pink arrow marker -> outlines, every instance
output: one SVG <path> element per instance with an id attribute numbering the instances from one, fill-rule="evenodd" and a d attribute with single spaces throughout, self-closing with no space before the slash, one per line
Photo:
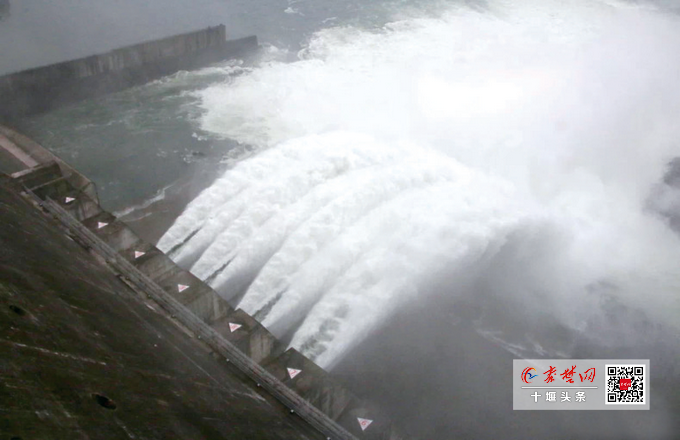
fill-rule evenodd
<path id="1" fill-rule="evenodd" d="M 233 323 L 229 323 L 230 332 L 234 332 L 235 331 L 241 327 L 242 327 L 242 325 Z"/>
<path id="2" fill-rule="evenodd" d="M 374 420 L 359 418 L 357 418 L 357 419 L 362 430 L 363 431 L 365 431 L 370 425 L 373 421 Z"/>
<path id="3" fill-rule="evenodd" d="M 100 222 L 98 222 L 97 227 L 97 229 L 100 229 L 108 225 L 108 223 Z"/>
<path id="4" fill-rule="evenodd" d="M 191 286 L 180 284 L 178 284 L 178 291 L 181 292 L 182 292 L 190 287 Z"/>
<path id="5" fill-rule="evenodd" d="M 76 198 L 69 197 L 65 197 L 65 199 L 64 199 L 66 204 L 68 204 L 74 201 L 75 199 Z"/>
<path id="6" fill-rule="evenodd" d="M 290 368 L 287 368 L 288 373 L 290 378 L 293 379 L 299 374 L 303 371 L 302 370 Z"/>
<path id="7" fill-rule="evenodd" d="M 146 254 L 144 253 L 146 252 L 136 251 L 135 251 L 134 254 L 134 258 L 136 259 Z"/>

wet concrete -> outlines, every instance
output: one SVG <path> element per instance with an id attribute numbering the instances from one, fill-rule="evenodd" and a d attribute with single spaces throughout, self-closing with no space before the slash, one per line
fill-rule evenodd
<path id="1" fill-rule="evenodd" d="M 398 428 L 392 424 L 389 417 L 373 405 L 353 397 L 326 372 L 314 365 L 320 380 L 308 396 L 300 396 L 288 385 L 270 374 L 258 364 L 273 361 L 283 365 L 290 359 L 284 356 L 280 359 L 284 346 L 259 323 L 243 311 L 234 309 L 206 284 L 176 264 L 151 244 L 145 241 L 114 215 L 102 209 L 97 202 L 97 193 L 91 181 L 29 139 L 23 139 L 22 135 L 0 126 L 16 143 L 7 152 L 17 151 L 36 159 L 38 165 L 10 176 L 3 176 L 0 183 L 5 185 L 8 197 L 34 208 L 33 215 L 41 209 L 46 217 L 56 221 L 49 230 L 41 231 L 46 244 L 64 235 L 85 249 L 90 259 L 109 270 L 109 275 L 123 282 L 125 293 L 137 292 L 149 309 L 160 314 L 182 329 L 186 334 L 207 344 L 205 348 L 240 376 L 246 386 L 256 383 L 258 390 L 267 390 L 265 396 L 273 403 L 272 397 L 285 406 L 285 410 L 306 422 L 305 431 L 323 433 L 326 438 L 400 440 Z M 30 228 L 22 228 L 33 223 L 20 209 L 13 218 L 6 217 L 7 224 L 19 225 L 19 232 L 30 232 Z M 326 411 L 330 408 L 325 402 L 335 401 L 337 396 L 349 396 L 353 404 L 337 411 Z M 100 393 L 91 393 L 94 400 L 107 409 L 114 410 L 117 406 L 110 397 Z M 378 417 L 369 433 L 361 431 L 358 417 Z M 79 272 L 80 276 L 91 282 L 86 273 L 79 270 L 79 263 L 68 258 L 60 263 Z M 26 266 L 18 260 L 15 267 L 32 279 L 38 268 Z M 10 305 L 10 310 L 23 316 L 26 310 L 20 306 Z M 62 272 L 64 282 L 76 275 Z M 10 213 L 14 207 L 10 201 L 5 205 Z M 102 309 L 93 314 L 105 314 L 109 311 Z M 233 322 L 239 325 L 238 331 L 231 328 Z M 83 358 L 65 353 L 68 358 Z"/>
<path id="2" fill-rule="evenodd" d="M 84 439 L 113 438 L 160 439 L 181 438 L 204 439 L 309 439 L 322 438 L 299 418 L 252 384 L 241 374 L 212 355 L 209 348 L 185 332 L 153 305 L 142 300 L 110 271 L 20 196 L 13 187 L 17 184 L 4 177 L 0 181 L 0 354 L 0 431 L 4 438 L 39 439 Z"/>

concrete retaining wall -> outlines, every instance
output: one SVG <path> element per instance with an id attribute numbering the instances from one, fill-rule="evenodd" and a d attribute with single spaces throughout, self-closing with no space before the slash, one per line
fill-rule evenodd
<path id="1" fill-rule="evenodd" d="M 284 347 L 268 330 L 248 314 L 242 310 L 239 309 L 216 321 L 211 324 L 214 329 L 227 340 L 233 344 L 257 363 L 261 363 L 267 359 L 280 353 Z M 233 324 L 240 326 L 235 329 L 229 327 Z"/>
<path id="2" fill-rule="evenodd" d="M 99 201 L 97 191 L 93 182 L 36 142 L 11 128 L 0 125 L 0 135 L 4 136 L 12 145 L 38 164 L 38 166 L 50 166 L 56 163 L 59 169 L 56 171 L 62 174 L 58 177 L 63 177 L 77 190 L 83 192 L 98 205 Z M 15 173 L 12 177 L 21 179 L 22 174 L 35 174 L 33 169 L 28 168 L 23 172 Z M 1 114 L 4 103 L 0 100 L 0 114 Z M 28 183 L 27 186 L 31 187 L 36 186 Z M 2 96 L 2 92 L 0 88 L 0 96 Z"/>
<path id="3" fill-rule="evenodd" d="M 243 310 L 235 310 L 208 285 L 189 272 L 176 265 L 169 257 L 154 246 L 141 240 L 129 227 L 114 216 L 98 207 L 92 208 L 93 201 L 83 192 L 76 189 L 57 173 L 60 168 L 54 163 L 33 168 L 34 176 L 29 173 L 16 180 L 29 187 L 37 197 L 54 199 L 60 208 L 71 214 L 71 222 L 78 223 L 79 228 L 85 228 L 107 246 L 110 252 L 116 254 L 115 259 L 122 257 L 138 271 L 150 278 L 156 285 L 185 307 L 194 318 L 198 318 L 253 362 L 259 365 L 283 386 L 343 428 L 349 434 L 345 438 L 372 440 L 398 440 L 402 438 L 396 431 L 389 417 L 378 409 L 354 395 L 331 375 L 296 350 L 290 349 L 284 352 L 285 344 L 279 341 L 263 326 Z M 359 418 L 372 420 L 371 426 L 363 431 L 358 423 Z M 291 377 L 289 369 L 301 370 L 295 377 Z M 131 273 L 121 273 L 123 277 L 132 277 Z M 109 255 L 105 261 L 113 261 Z M 93 214 L 85 218 L 86 212 Z"/>
<path id="4" fill-rule="evenodd" d="M 194 440 L 236 439 L 241 440 L 357 440 L 351 437 L 318 430 L 290 412 L 290 407 L 300 414 L 296 401 L 287 406 L 264 386 L 258 388 L 253 378 L 234 365 L 235 357 L 208 338 L 182 316 L 172 317 L 171 312 L 191 313 L 177 308 L 170 310 L 147 296 L 147 291 L 123 278 L 112 266 L 105 267 L 95 261 L 112 258 L 93 246 L 83 249 L 84 236 L 69 224 L 53 217 L 50 202 L 40 202 L 29 195 L 22 198 L 23 186 L 0 173 L 0 342 L 0 360 L 2 375 L 0 390 L 0 439 L 99 440 L 185 439 Z M 74 219 L 61 208 L 65 219 Z M 224 355 L 232 357 L 232 362 L 226 362 Z"/>
<path id="5" fill-rule="evenodd" d="M 328 373 L 296 350 L 291 348 L 281 355 L 263 365 L 269 372 L 330 417 L 335 420 L 339 419 L 349 404 L 357 399 L 345 388 L 334 380 Z M 298 375 L 291 379 L 288 368 L 302 370 Z"/>
<path id="6" fill-rule="evenodd" d="M 224 24 L 199 31 L 125 47 L 106 53 L 19 72 L 0 77 L 0 96 L 4 96 L 0 108 L 0 120 L 11 121 L 21 117 L 48 111 L 59 106 L 118 91 L 182 70 L 189 70 L 242 54 L 257 47 L 256 36 L 227 41 Z"/>

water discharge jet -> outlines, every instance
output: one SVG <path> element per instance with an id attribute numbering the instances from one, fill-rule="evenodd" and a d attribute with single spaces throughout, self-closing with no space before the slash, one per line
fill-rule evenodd
<path id="1" fill-rule="evenodd" d="M 210 241 L 228 231 L 224 247 L 241 250 L 223 279 L 226 290 L 230 279 L 245 277 L 249 286 L 240 304 L 247 312 L 257 312 L 288 286 L 264 320 L 276 332 L 285 332 L 304 315 L 291 343 L 298 348 L 320 336 L 326 339 L 315 360 L 329 367 L 399 308 L 415 300 L 424 301 L 423 286 L 430 277 L 476 269 L 480 277 L 498 280 L 489 288 L 512 303 L 532 304 L 545 315 L 576 331 L 603 311 L 592 301 L 588 286 L 604 280 L 615 284 L 617 301 L 642 310 L 655 320 L 673 325 L 680 310 L 676 293 L 680 283 L 678 238 L 661 220 L 643 210 L 645 198 L 675 152 L 680 93 L 676 78 L 680 68 L 678 18 L 652 9 L 624 8 L 608 3 L 573 0 L 568 2 L 490 2 L 485 10 L 448 5 L 434 17 L 406 17 L 375 32 L 341 26 L 317 32 L 296 63 L 267 63 L 231 81 L 201 90 L 203 129 L 259 147 L 263 152 L 239 164 L 189 206 L 161 243 L 167 247 L 182 240 L 190 226 L 208 217 L 202 242 L 187 240 L 186 253 L 201 249 L 196 266 L 219 267 L 221 248 L 210 254 Z M 308 194 L 334 182 L 324 174 L 334 159 L 355 157 L 358 138 L 367 157 L 378 153 L 377 167 L 401 161 L 392 175 L 383 175 L 366 186 L 346 181 L 345 194 L 317 207 L 317 211 L 296 210 Z M 519 253 L 512 271 L 499 279 L 484 271 L 491 259 L 514 239 Z M 400 185 L 428 156 L 433 186 Z M 394 193 L 380 209 L 358 204 L 362 194 L 391 187 Z M 296 171 L 319 179 L 296 193 Z M 267 216 L 255 222 L 258 207 L 247 206 L 250 199 L 260 200 Z M 292 219 L 291 227 L 278 230 L 268 221 Z M 246 221 L 243 228 L 232 227 L 236 218 Z M 248 195 L 235 202 L 232 198 L 243 190 Z M 466 176 L 463 180 L 445 178 L 447 174 Z M 317 215 L 332 205 L 333 210 L 321 218 Z"/>

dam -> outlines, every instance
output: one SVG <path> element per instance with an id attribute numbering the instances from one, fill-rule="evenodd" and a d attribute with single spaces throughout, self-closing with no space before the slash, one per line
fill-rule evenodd
<path id="1" fill-rule="evenodd" d="M 3 98 L 3 104 L 0 108 L 0 120 L 11 121 L 19 118 L 46 112 L 62 106 L 143 84 L 181 70 L 191 70 L 216 62 L 242 55 L 258 48 L 257 37 L 251 36 L 227 41 L 225 25 L 220 25 L 198 31 L 178 35 L 121 48 L 104 53 L 13 73 L 0 77 L 0 94 Z"/>
<path id="2" fill-rule="evenodd" d="M 355 396 L 331 375 L 294 349 L 289 349 L 246 312 L 235 309 L 198 278 L 179 267 L 159 249 L 138 237 L 128 226 L 100 207 L 94 183 L 32 140 L 7 127 L 0 127 L 0 190 L 2 225 L 0 236 L 3 252 L 0 261 L 0 288 L 3 318 L 2 353 L 4 375 L 2 427 L 13 438 L 87 438 L 95 432 L 102 438 L 129 438 L 400 439 L 397 428 L 379 408 Z"/>
<path id="3" fill-rule="evenodd" d="M 6 124 L 36 140 L 95 183 L 100 207 L 124 222 L 144 241 L 168 253 L 158 238 L 182 217 L 190 234 L 205 222 L 206 226 L 183 246 L 187 262 L 173 256 L 173 261 L 202 279 L 238 256 L 211 286 L 223 298 L 239 294 L 237 282 L 260 270 L 247 302 L 227 300 L 233 308 L 243 309 L 283 342 L 323 367 L 358 396 L 379 403 L 405 431 L 423 439 L 553 438 L 556 431 L 569 438 L 678 439 L 680 406 L 678 366 L 678 235 L 664 223 L 678 212 L 678 185 L 665 178 L 665 162 L 677 155 L 680 49 L 678 14 L 642 7 L 669 1 L 614 2 L 585 0 L 536 2 L 470 1 L 462 2 L 408 1 L 296 2 L 198 0 L 58 2 L 13 2 L 10 16 L 0 23 L 1 74 L 101 54 L 113 49 L 224 23 L 230 39 L 255 34 L 261 47 L 256 59 L 225 61 L 205 69 L 172 75 L 113 95 L 92 99 Z M 512 359 L 562 358 L 651 359 L 652 410 L 631 412 L 512 412 Z M 82 406 L 113 417 L 130 406 L 103 384 L 85 393 Z M 246 197 L 196 201 L 198 191 L 228 195 L 221 182 L 239 179 Z M 205 242 L 215 251 L 222 245 L 210 235 L 240 240 L 221 254 L 200 252 Z M 184 415 L 170 394 L 146 402 Z M 288 243 L 269 260 L 259 258 L 272 250 L 272 235 Z M 358 435 L 370 435 L 380 417 L 371 412 L 360 417 L 375 421 Z M 205 406 L 195 411 L 208 422 L 218 417 Z M 238 222 L 210 217 L 236 213 Z M 283 291 L 274 308 L 259 311 Z M 307 344 L 329 333 L 322 346 Z M 3 427 L 1 437 L 22 436 Z M 282 406 L 286 418 L 299 416 Z"/>
<path id="4" fill-rule="evenodd" d="M 90 179 L 38 143 L 14 129 L 0 125 L 0 246 L 0 298 L 3 322 L 1 341 L 3 378 L 0 431 L 13 439 L 44 438 L 104 438 L 391 439 L 403 438 L 387 415 L 372 403 L 353 394 L 338 379 L 277 338 L 245 311 L 236 309 L 192 273 L 179 267 L 165 254 L 101 206 L 97 188 Z M 0 76 L 0 120 L 10 122 L 137 85 L 183 70 L 189 70 L 251 52 L 259 47 L 255 36 L 228 41 L 224 25 L 117 49 L 110 52 Z"/>

